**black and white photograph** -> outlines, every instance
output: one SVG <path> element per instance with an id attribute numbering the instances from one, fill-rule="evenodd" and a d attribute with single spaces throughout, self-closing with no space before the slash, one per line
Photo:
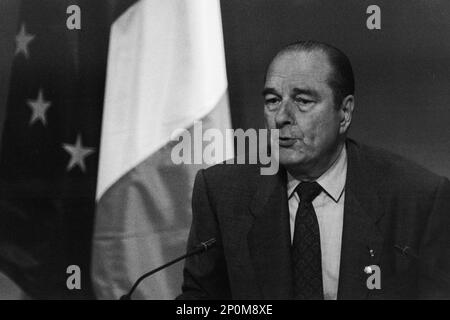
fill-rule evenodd
<path id="1" fill-rule="evenodd" d="M 0 300 L 157 300 L 173 301 L 162 314 L 203 318 L 243 315 L 251 318 L 281 314 L 276 302 L 300 300 L 450 300 L 450 1 L 441 0 L 0 0 Z"/>

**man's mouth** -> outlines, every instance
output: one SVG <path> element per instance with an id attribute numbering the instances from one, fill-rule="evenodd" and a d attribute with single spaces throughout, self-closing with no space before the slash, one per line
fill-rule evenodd
<path id="1" fill-rule="evenodd" d="M 280 137 L 279 140 L 279 145 L 282 147 L 289 147 L 293 145 L 294 145 L 297 140 L 298 139 L 287 137 Z"/>

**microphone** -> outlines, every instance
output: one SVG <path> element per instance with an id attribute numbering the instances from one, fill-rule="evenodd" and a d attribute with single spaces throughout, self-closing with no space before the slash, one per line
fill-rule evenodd
<path id="1" fill-rule="evenodd" d="M 428 278 L 428 281 L 431 279 L 435 282 L 439 283 L 441 285 L 447 285 L 447 291 L 450 287 L 450 279 L 448 274 L 436 268 L 426 264 L 426 260 L 418 255 L 413 249 L 408 246 L 401 246 L 397 244 L 393 247 L 404 255 L 415 260 L 419 264 L 421 268 L 421 272 L 422 276 Z"/>
<path id="2" fill-rule="evenodd" d="M 137 280 L 133 285 L 128 293 L 121 296 L 119 300 L 131 300 L 131 297 L 134 291 L 143 280 L 148 277 L 182 260 L 195 255 L 205 252 L 211 248 L 216 244 L 216 238 L 212 238 L 208 240 L 197 245 L 194 249 L 179 257 L 161 266 L 146 273 L 139 278 Z"/>
<path id="3" fill-rule="evenodd" d="M 412 258 L 419 261 L 421 260 L 419 256 L 408 246 L 405 246 L 403 247 L 397 244 L 393 247 L 402 253 L 404 255 Z"/>

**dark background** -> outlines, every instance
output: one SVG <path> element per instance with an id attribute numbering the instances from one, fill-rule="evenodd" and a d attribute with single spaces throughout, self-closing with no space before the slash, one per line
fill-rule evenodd
<path id="1" fill-rule="evenodd" d="M 320 0 L 221 0 L 229 89 L 233 126 L 242 128 L 263 127 L 263 104 L 261 93 L 265 68 L 275 53 L 284 45 L 297 40 L 308 39 L 323 41 L 336 46 L 348 55 L 353 65 L 356 81 L 356 106 L 350 136 L 358 141 L 382 147 L 412 159 L 439 174 L 450 176 L 450 0 L 397 0 L 381 1 L 350 0 L 342 1 Z M 381 30 L 368 30 L 366 26 L 366 8 L 373 3 L 381 7 Z"/>
<path id="2" fill-rule="evenodd" d="M 450 177 L 450 51 L 450 0 L 444 0 L 243 0 L 222 0 L 221 4 L 232 120 L 234 128 L 263 128 L 263 104 L 261 93 L 266 66 L 277 51 L 283 46 L 294 41 L 310 39 L 327 42 L 338 47 L 348 55 L 353 65 L 356 79 L 356 106 L 350 136 L 362 142 L 386 148 L 413 160 L 439 174 Z M 0 0 L 0 140 L 2 136 L 11 69 L 15 49 L 14 38 L 17 31 L 20 0 Z M 381 30 L 370 30 L 366 29 L 367 7 L 374 4 L 381 8 Z M 124 5 L 134 0 L 102 0 L 112 8 L 119 4 Z M 0 275 L 0 294 L 14 292 L 6 286 L 4 277 Z M 101 61 L 93 56 L 88 65 L 102 69 L 106 61 Z M 82 19 L 89 17 L 95 22 L 98 17 L 101 21 L 102 10 L 98 10 L 92 16 L 84 15 L 82 5 Z M 73 0 L 73 4 L 82 2 Z"/>

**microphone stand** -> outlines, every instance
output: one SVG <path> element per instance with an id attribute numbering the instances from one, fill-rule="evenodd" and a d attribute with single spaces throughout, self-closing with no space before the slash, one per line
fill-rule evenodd
<path id="1" fill-rule="evenodd" d="M 216 239 L 212 238 L 196 246 L 196 248 L 189 252 L 157 268 L 146 273 L 140 277 L 138 279 L 131 288 L 128 293 L 121 296 L 119 300 L 130 300 L 133 293 L 140 283 L 146 278 L 158 272 L 159 271 L 176 263 L 191 256 L 205 252 L 210 248 L 215 245 Z"/>

